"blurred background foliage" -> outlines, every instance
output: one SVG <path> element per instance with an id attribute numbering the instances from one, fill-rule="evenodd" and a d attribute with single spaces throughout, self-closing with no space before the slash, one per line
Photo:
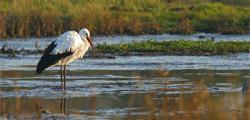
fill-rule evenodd
<path id="1" fill-rule="evenodd" d="M 102 35 L 127 34 L 135 35 L 142 34 L 159 34 L 163 33 L 190 34 L 196 32 L 222 33 L 225 34 L 245 34 L 250 33 L 250 10 L 249 6 L 250 4 L 249 0 L 62 0 L 0 0 L 0 38 L 17 37 L 45 37 L 58 35 L 65 31 L 72 30 L 78 30 L 86 26 L 93 34 Z"/>

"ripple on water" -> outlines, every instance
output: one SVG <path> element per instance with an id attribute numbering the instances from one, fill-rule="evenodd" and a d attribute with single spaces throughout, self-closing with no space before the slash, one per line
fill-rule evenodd
<path id="1" fill-rule="evenodd" d="M 69 70 L 157 70 L 161 69 L 170 70 L 195 69 L 223 70 L 250 70 L 250 63 L 249 61 L 250 57 L 250 53 L 241 53 L 233 55 L 215 56 L 169 56 L 163 55 L 165 56 L 118 56 L 111 60 L 109 59 L 88 59 L 78 60 L 68 65 L 67 68 Z M 36 74 L 34 73 L 37 63 L 40 59 L 40 55 L 33 55 L 31 56 L 22 56 L 18 59 L 5 57 L 0 57 L 1 70 L 33 70 L 32 74 Z M 47 70 L 59 70 L 59 67 L 51 67 Z"/>
<path id="2" fill-rule="evenodd" d="M 125 79 L 117 79 L 113 80 L 110 78 L 116 78 L 112 75 L 108 75 L 104 76 L 98 76 L 103 79 L 94 79 L 99 77 L 94 77 L 90 80 L 84 79 L 83 81 L 82 76 L 69 77 L 69 79 L 67 82 L 66 92 L 62 94 L 60 87 L 61 84 L 59 79 L 55 80 L 41 79 L 37 80 L 15 79 L 2 79 L 0 82 L 0 88 L 2 88 L 0 92 L 0 97 L 10 97 L 21 96 L 34 97 L 36 96 L 46 98 L 58 98 L 63 96 L 66 97 L 85 97 L 94 95 L 107 94 L 126 94 L 141 93 L 156 92 L 159 94 L 174 94 L 187 93 L 185 94 L 196 92 L 196 83 L 184 78 L 180 77 L 162 77 L 150 78 L 146 77 L 138 79 L 136 77 L 116 76 L 119 78 L 127 78 Z M 223 92 L 233 92 L 240 91 L 240 88 L 229 83 L 217 83 L 212 86 L 208 86 L 208 91 L 214 93 Z"/>

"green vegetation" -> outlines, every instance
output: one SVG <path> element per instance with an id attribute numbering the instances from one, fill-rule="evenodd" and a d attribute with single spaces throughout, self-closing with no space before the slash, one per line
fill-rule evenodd
<path id="1" fill-rule="evenodd" d="M 159 42 L 152 40 L 147 40 L 149 41 L 139 42 L 127 43 L 113 44 L 109 45 L 107 44 L 103 44 L 96 46 L 97 51 L 101 52 L 102 53 L 108 53 L 122 55 L 130 55 L 134 54 L 143 55 L 148 54 L 152 55 L 157 54 L 180 55 L 218 55 L 243 52 L 248 53 L 250 52 L 250 41 L 245 41 L 241 42 L 237 41 L 227 41 L 229 42 L 223 41 L 215 42 L 211 40 L 197 41 L 182 40 L 174 41 L 163 41 Z"/>
<path id="2" fill-rule="evenodd" d="M 87 57 L 104 58 L 114 58 L 114 56 L 119 55 L 222 55 L 226 54 L 243 53 L 250 53 L 250 41 L 220 41 L 216 42 L 211 40 L 202 40 L 198 41 L 184 40 L 162 41 L 149 40 L 147 41 L 136 42 L 128 43 L 123 43 L 109 44 L 103 43 L 105 44 L 99 44 L 96 46 L 94 51 L 90 52 L 87 53 Z M 0 54 L 8 54 L 8 56 L 13 57 L 14 57 L 18 54 L 25 55 L 35 54 L 39 54 L 44 52 L 44 49 L 36 49 L 35 51 L 31 50 L 21 49 L 18 50 L 14 48 L 9 47 L 6 43 L 0 50 Z"/>
<path id="3" fill-rule="evenodd" d="M 249 0 L 214 0 L 212 1 L 221 2 L 225 4 L 232 5 L 248 6 L 250 6 L 250 4 Z"/>
<path id="4" fill-rule="evenodd" d="M 38 0 L 0 0 L 0 38 L 15 37 L 27 37 L 31 36 L 40 37 L 55 36 L 60 34 L 65 31 L 72 30 L 78 30 L 83 27 L 87 27 L 94 34 L 110 35 L 115 34 L 151 34 L 170 33 L 187 34 L 195 32 L 202 32 L 223 33 L 232 34 L 230 33 L 239 34 L 250 33 L 250 8 L 248 8 L 248 0 L 231 0 L 227 2 L 224 0 L 212 0 L 216 2 L 208 2 L 211 0 L 177 0 L 104 0 Z M 234 3 L 240 3 L 237 5 Z"/>

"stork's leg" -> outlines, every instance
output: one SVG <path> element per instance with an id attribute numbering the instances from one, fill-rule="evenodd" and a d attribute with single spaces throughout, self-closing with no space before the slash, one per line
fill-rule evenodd
<path id="1" fill-rule="evenodd" d="M 63 89 L 63 66 L 60 66 L 60 70 L 61 80 L 61 89 Z"/>
<path id="2" fill-rule="evenodd" d="M 64 72 L 63 70 L 64 76 L 64 90 L 66 86 L 66 65 L 62 66 L 64 67 Z"/>

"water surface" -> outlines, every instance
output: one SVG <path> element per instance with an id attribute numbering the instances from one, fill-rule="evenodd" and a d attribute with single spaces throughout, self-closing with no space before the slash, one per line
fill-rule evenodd
<path id="1" fill-rule="evenodd" d="M 248 94 L 240 92 L 244 81 L 250 79 L 250 69 L 249 54 L 244 53 L 240 54 L 219 56 L 117 56 L 113 59 L 84 59 L 76 61 L 68 65 L 67 78 L 67 85 L 65 93 L 60 91 L 60 77 L 58 67 L 51 67 L 42 74 L 37 77 L 34 72 L 36 65 L 41 55 L 34 55 L 11 57 L 4 55 L 0 55 L 0 62 L 1 66 L 0 75 L 0 119 L 5 118 L 36 119 L 40 118 L 45 119 L 155 119 L 190 119 L 194 118 L 211 119 L 217 119 L 221 118 L 228 119 L 234 117 L 238 119 L 249 119 L 249 98 Z"/>
<path id="2" fill-rule="evenodd" d="M 26 55 L 17 55 L 13 57 L 5 54 L 0 54 L 0 119 L 77 119 L 161 119 L 245 119 L 250 119 L 250 106 L 249 94 L 241 92 L 244 81 L 250 81 L 250 53 L 235 54 L 211 56 L 169 56 L 165 55 L 159 56 L 116 56 L 111 59 L 103 59 L 83 58 L 72 63 L 67 66 L 67 85 L 65 93 L 60 90 L 60 77 L 58 67 L 50 67 L 45 72 L 40 75 L 36 76 L 35 71 L 36 65 L 42 54 Z M 250 35 L 231 35 L 209 34 L 175 35 L 164 34 L 162 35 L 122 36 L 114 36 L 110 37 L 102 36 L 94 36 L 94 44 L 100 44 L 105 42 L 109 44 L 114 43 L 138 41 L 144 41 L 149 39 L 162 40 L 178 40 L 183 39 L 196 40 L 207 39 L 230 41 L 250 41 Z M 35 50 L 45 48 L 54 38 L 30 38 L 28 39 L 12 39 L 8 41 L 0 41 L 1 48 L 5 45 L 11 48 L 16 49 Z"/>

